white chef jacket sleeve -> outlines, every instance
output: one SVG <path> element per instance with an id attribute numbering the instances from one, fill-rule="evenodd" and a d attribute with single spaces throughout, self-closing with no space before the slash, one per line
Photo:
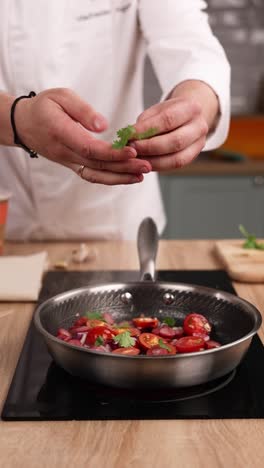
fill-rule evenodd
<path id="1" fill-rule="evenodd" d="M 230 111 L 230 67 L 223 49 L 219 42 L 212 32 L 208 22 L 208 16 L 205 11 L 207 4 L 202 0 L 138 0 L 139 16 L 140 27 L 147 44 L 147 51 L 149 55 L 163 92 L 162 99 L 165 99 L 175 86 L 184 80 L 200 80 L 208 84 L 218 96 L 220 104 L 220 116 L 215 130 L 208 136 L 204 151 L 220 146 L 226 138 L 229 129 Z"/>

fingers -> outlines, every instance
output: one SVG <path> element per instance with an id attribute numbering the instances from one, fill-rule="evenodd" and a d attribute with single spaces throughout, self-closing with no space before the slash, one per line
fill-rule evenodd
<path id="1" fill-rule="evenodd" d="M 156 156 L 164 154 L 175 153 L 181 151 L 189 146 L 194 142 L 201 137 L 206 135 L 208 131 L 208 126 L 205 120 L 201 118 L 196 118 L 195 120 L 191 121 L 184 125 L 169 133 L 143 140 L 133 141 L 133 146 L 137 152 L 141 156 Z"/>
<path id="2" fill-rule="evenodd" d="M 147 161 L 140 159 L 129 159 L 131 160 L 120 162 L 115 162 L 111 163 L 106 161 L 94 160 L 87 160 L 85 164 L 88 168 L 95 169 L 102 171 L 106 171 L 120 173 L 136 174 L 149 173 L 152 169 L 151 164 Z"/>
<path id="3" fill-rule="evenodd" d="M 159 134 L 167 133 L 185 124 L 196 116 L 201 115 L 201 109 L 198 103 L 194 102 L 194 101 L 175 98 L 170 100 L 165 104 L 158 108 L 158 112 L 149 116 L 151 117 L 145 118 L 140 120 L 134 125 L 137 133 L 142 133 L 146 131 L 150 128 L 157 128 Z"/>
<path id="4" fill-rule="evenodd" d="M 166 171 L 174 169 L 180 168 L 192 162 L 199 154 L 202 150 L 205 144 L 206 138 L 203 136 L 196 141 L 191 145 L 183 150 L 176 153 L 167 155 L 163 155 L 160 157 L 151 157 L 147 159 L 151 163 L 153 171 Z"/>
<path id="5" fill-rule="evenodd" d="M 82 179 L 88 182 L 92 183 L 108 185 L 122 185 L 127 184 L 125 185 L 132 184 L 142 182 L 144 178 L 142 174 L 134 174 L 118 173 L 96 170 L 85 166 L 81 172 Z M 71 168 L 77 173 L 80 168 L 78 165 Z"/>
<path id="6" fill-rule="evenodd" d="M 126 147 L 120 150 L 113 149 L 111 144 L 94 138 L 84 128 L 79 125 L 68 116 L 60 112 L 56 121 L 56 127 L 53 128 L 54 136 L 60 144 L 66 146 L 85 160 L 90 159 L 96 159 L 108 161 L 122 161 L 131 158 L 135 158 L 137 154 L 136 150 L 131 147 Z"/>
<path id="7" fill-rule="evenodd" d="M 92 131 L 97 132 L 101 132 L 107 129 L 108 123 L 104 116 L 94 110 L 93 107 L 88 104 L 84 101 L 73 91 L 69 89 L 63 88 L 55 88 L 52 92 L 51 96 L 54 101 L 62 107 L 65 112 L 75 120 L 81 124 L 85 128 Z"/>

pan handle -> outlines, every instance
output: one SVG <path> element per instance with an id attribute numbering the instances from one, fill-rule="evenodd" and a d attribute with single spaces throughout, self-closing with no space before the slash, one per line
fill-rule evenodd
<path id="1" fill-rule="evenodd" d="M 152 218 L 145 218 L 141 223 L 138 230 L 137 244 L 138 250 L 139 259 L 140 267 L 140 281 L 154 281 L 155 273 L 155 263 L 158 247 L 158 238 L 159 238 L 156 224 Z"/>

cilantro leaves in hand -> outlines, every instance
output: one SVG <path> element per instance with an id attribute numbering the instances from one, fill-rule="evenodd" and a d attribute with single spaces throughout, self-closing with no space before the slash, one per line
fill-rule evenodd
<path id="1" fill-rule="evenodd" d="M 246 239 L 246 240 L 243 245 L 243 248 L 246 249 L 253 249 L 264 250 L 264 243 L 262 243 L 258 242 L 255 235 L 248 232 L 247 231 L 243 225 L 239 225 L 239 229 L 242 234 Z"/>
<path id="2" fill-rule="evenodd" d="M 140 133 L 136 133 L 134 126 L 130 125 L 127 126 L 127 127 L 119 129 L 117 132 L 117 136 L 118 138 L 113 142 L 112 147 L 115 149 L 121 149 L 125 147 L 131 139 L 137 139 L 139 140 L 149 138 L 157 134 L 158 130 L 155 128 L 151 128 L 144 132 Z"/>
<path id="3" fill-rule="evenodd" d="M 135 344 L 135 338 L 132 338 L 129 331 L 124 331 L 126 332 L 123 332 L 114 337 L 114 341 L 121 347 L 125 347 L 123 348 L 134 346 Z"/>

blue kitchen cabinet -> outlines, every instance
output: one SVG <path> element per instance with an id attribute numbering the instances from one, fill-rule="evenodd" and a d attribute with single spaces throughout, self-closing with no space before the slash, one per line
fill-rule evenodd
<path id="1" fill-rule="evenodd" d="M 169 239 L 180 239 L 205 238 L 209 239 L 220 238 L 236 238 L 241 236 L 238 230 L 238 224 L 244 224 L 247 229 L 254 232 L 258 237 L 264 237 L 264 176 L 187 176 L 161 175 L 160 180 L 167 218 L 167 226 L 162 237 Z"/>

